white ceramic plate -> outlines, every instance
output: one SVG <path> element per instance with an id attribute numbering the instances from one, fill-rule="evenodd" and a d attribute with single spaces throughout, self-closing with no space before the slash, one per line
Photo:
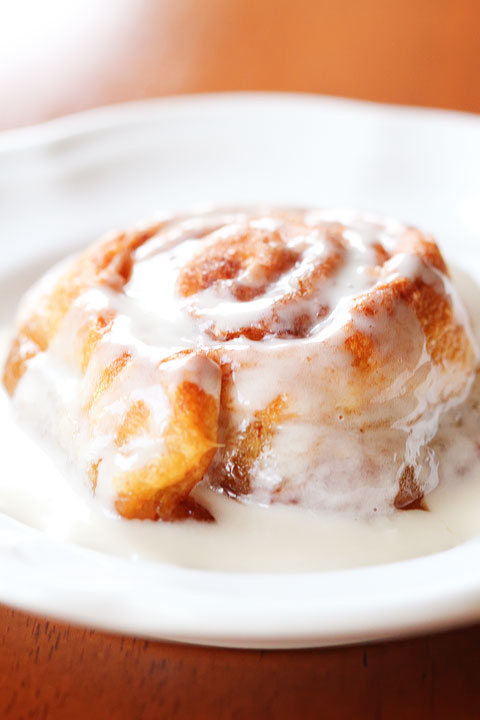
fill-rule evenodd
<path id="1" fill-rule="evenodd" d="M 108 228 L 151 217 L 158 209 L 174 209 L 197 204 L 279 203 L 306 205 L 356 206 L 399 217 L 434 232 L 445 249 L 480 279 L 480 118 L 453 113 L 397 108 L 305 96 L 243 94 L 176 98 L 104 109 L 0 135 L 0 322 L 9 318 L 21 292 L 43 265 L 98 236 Z M 247 647 L 292 647 L 344 643 L 436 629 L 480 619 L 480 538 L 449 551 L 406 562 L 339 572 L 278 575 L 212 573 L 121 559 L 57 541 L 0 514 L 0 601 L 42 614 L 116 631 L 190 642 Z"/>

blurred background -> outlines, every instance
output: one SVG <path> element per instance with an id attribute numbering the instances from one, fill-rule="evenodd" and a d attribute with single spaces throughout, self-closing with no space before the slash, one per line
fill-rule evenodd
<path id="1" fill-rule="evenodd" d="M 480 0 L 66 0 L 0 0 L 0 129 L 18 127 L 101 105 L 173 94 L 236 90 L 271 90 L 313 92 L 393 103 L 410 104 L 480 112 Z"/>

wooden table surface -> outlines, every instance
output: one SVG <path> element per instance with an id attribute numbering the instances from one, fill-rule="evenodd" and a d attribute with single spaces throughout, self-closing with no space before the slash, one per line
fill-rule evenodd
<path id="1" fill-rule="evenodd" d="M 259 718 L 280 720 L 347 719 L 451 720 L 480 718 L 480 627 L 411 640 L 351 647 L 292 651 L 249 651 L 217 649 L 159 643 L 140 639 L 110 635 L 51 622 L 0 607 L 0 710 L 2 720 L 25 718 L 76 720 L 103 718 L 110 720 L 157 720 L 161 718 L 207 720 L 249 720 Z"/>
<path id="2" fill-rule="evenodd" d="M 174 93 L 261 89 L 310 91 L 398 103 L 414 104 L 480 112 L 480 1 L 472 0 L 186 0 L 42 0 L 21 0 L 0 5 L 0 129 L 13 128 L 99 105 Z M 284 652 L 235 651 L 189 647 L 116 636 L 58 624 L 6 608 L 0 608 L 0 718 L 136 718 L 375 718 L 480 718 L 480 626 L 417 639 L 348 648 Z"/>

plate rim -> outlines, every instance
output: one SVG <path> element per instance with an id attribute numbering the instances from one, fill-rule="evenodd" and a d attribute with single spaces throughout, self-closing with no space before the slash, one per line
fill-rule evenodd
<path id="1" fill-rule="evenodd" d="M 318 105 L 361 108 L 366 111 L 371 110 L 397 115 L 456 120 L 469 123 L 480 123 L 480 113 L 443 108 L 427 107 L 414 105 L 387 103 L 339 96 L 301 92 L 260 91 L 238 91 L 179 94 L 103 105 L 76 112 L 70 113 L 34 124 L 0 131 L 0 152 L 9 152 L 57 142 L 73 136 L 87 134 L 92 131 L 127 125 L 132 119 L 137 121 L 150 115 L 183 108 L 189 105 L 246 102 L 291 102 Z"/>
<path id="2" fill-rule="evenodd" d="M 36 587 L 28 589 L 33 571 L 31 560 L 41 547 L 82 558 L 93 569 L 107 565 L 120 575 L 133 561 L 104 554 L 83 547 L 65 544 L 0 513 L 0 553 L 5 573 L 0 589 L 0 601 L 17 608 L 77 624 L 85 624 L 112 632 L 207 645 L 250 648 L 277 648 L 314 647 L 397 637 L 466 624 L 480 618 L 480 576 L 472 578 L 464 561 L 471 557 L 478 568 L 480 553 L 480 538 L 468 541 L 449 550 L 410 560 L 367 567 L 318 573 L 270 574 L 260 576 L 271 588 L 286 592 L 293 577 L 297 586 L 297 596 L 286 594 L 284 599 L 298 604 L 289 607 L 292 626 L 286 627 L 279 619 L 279 609 L 263 608 L 262 622 L 249 632 L 245 621 L 251 621 L 255 606 L 253 591 L 259 584 L 259 573 L 217 573 L 143 562 L 135 564 L 137 577 L 147 582 L 152 573 L 167 575 L 180 586 L 187 580 L 201 586 L 187 591 L 199 601 L 202 611 L 196 619 L 201 627 L 182 627 L 167 606 L 163 606 L 163 621 L 155 626 L 131 615 L 137 606 L 128 593 L 124 597 L 122 620 L 112 609 L 118 587 L 114 582 L 110 595 L 104 587 L 105 598 L 100 610 L 90 604 L 99 599 L 91 586 L 84 607 L 73 609 L 68 604 L 69 595 L 60 593 L 54 577 L 38 578 Z M 96 131 L 133 124 L 140 128 L 144 121 L 172 111 L 183 111 L 194 106 L 240 103 L 266 104 L 292 102 L 306 106 L 354 107 L 368 111 L 428 118 L 480 122 L 480 115 L 449 110 L 395 105 L 303 93 L 261 92 L 233 92 L 174 96 L 110 105 L 73 114 L 28 127 L 2 131 L 0 135 L 0 153 L 13 153 L 56 143 L 74 136 L 87 137 Z M 376 592 L 362 596 L 365 606 L 361 618 L 357 615 L 352 629 L 352 606 L 347 602 L 336 607 L 336 620 L 326 626 L 326 614 L 319 620 L 319 598 L 312 606 L 298 595 L 314 588 L 325 591 L 325 583 L 334 583 L 341 577 L 364 578 L 392 572 L 398 577 L 420 577 L 425 565 L 433 567 L 437 562 L 449 564 L 459 585 L 442 586 L 433 598 L 431 588 L 420 585 L 417 594 L 403 607 L 402 602 L 385 606 L 385 597 Z M 223 614 L 221 627 L 200 601 L 205 594 L 204 581 L 207 577 L 221 587 L 224 601 L 232 598 L 231 592 L 248 589 L 249 615 L 235 626 L 233 617 Z M 21 599 L 7 580 L 14 580 L 15 573 L 22 577 L 25 596 Z M 302 622 L 297 621 L 292 613 L 305 612 Z M 398 615 L 392 620 L 392 606 Z M 286 607 L 280 608 L 286 618 Z"/>
<path id="3" fill-rule="evenodd" d="M 480 614 L 480 574 L 472 582 L 471 567 L 477 565 L 480 554 L 480 536 L 450 549 L 414 559 L 344 570 L 292 573 L 263 573 L 207 571 L 148 561 L 134 561 L 58 540 L 0 513 L 0 557 L 4 582 L 0 587 L 0 603 L 72 624 L 94 627 L 109 632 L 198 645 L 252 649 L 286 649 L 331 646 L 404 637 L 461 626 L 478 621 Z M 272 608 L 259 601 L 259 589 L 271 601 L 275 594 L 278 605 Z M 49 559 L 48 570 L 34 562 L 38 554 L 42 558 L 47 551 Z M 392 593 L 406 584 L 411 593 L 392 598 Z M 181 610 L 186 595 L 188 609 L 194 613 L 186 617 Z M 140 601 L 139 591 L 149 592 L 147 603 Z M 428 573 L 432 565 L 438 565 L 439 573 Z M 237 599 L 241 596 L 243 611 L 239 613 Z M 20 584 L 24 594 L 20 597 L 17 589 Z M 384 580 L 379 591 L 378 577 Z M 356 587 L 355 598 L 350 592 Z"/>

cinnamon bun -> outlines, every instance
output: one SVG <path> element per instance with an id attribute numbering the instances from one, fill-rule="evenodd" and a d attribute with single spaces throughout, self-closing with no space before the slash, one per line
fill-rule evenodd
<path id="1" fill-rule="evenodd" d="M 172 520 L 188 517 L 212 519 L 191 493 L 200 481 L 239 500 L 263 504 L 292 503 L 313 509 L 365 514 L 415 506 L 438 484 L 437 460 L 432 444 L 442 415 L 466 399 L 476 372 L 477 352 L 465 311 L 452 284 L 444 259 L 432 237 L 396 221 L 361 212 L 266 208 L 168 216 L 149 227 L 110 235 L 47 276 L 25 299 L 2 379 L 22 420 L 34 424 L 43 435 L 59 447 L 98 500 L 124 517 Z"/>

